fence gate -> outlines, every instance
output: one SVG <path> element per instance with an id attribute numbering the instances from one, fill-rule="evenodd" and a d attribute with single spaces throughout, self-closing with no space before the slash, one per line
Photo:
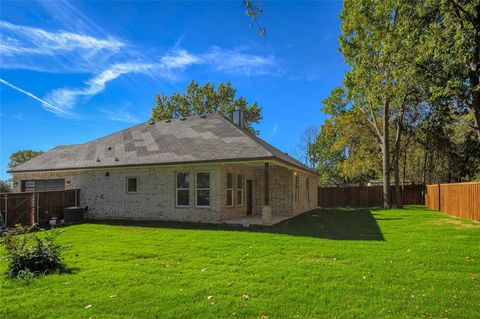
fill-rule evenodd
<path id="1" fill-rule="evenodd" d="M 49 191 L 14 193 L 0 193 L 0 211 L 7 227 L 11 227 L 17 224 L 28 225 L 35 223 L 42 225 L 47 224 L 52 217 L 56 217 L 63 220 L 63 208 L 70 206 L 79 206 L 79 189 L 73 189 L 71 190 Z"/>

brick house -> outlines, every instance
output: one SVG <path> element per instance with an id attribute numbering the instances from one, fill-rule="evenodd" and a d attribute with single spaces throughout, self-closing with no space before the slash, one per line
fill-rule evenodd
<path id="1" fill-rule="evenodd" d="M 242 115 L 240 111 L 234 111 L 234 122 L 217 115 L 195 116 L 183 118 L 144 123 L 84 144 L 59 146 L 12 169 L 14 191 L 33 191 L 59 189 L 80 189 L 80 205 L 88 207 L 87 218 L 94 219 L 173 220 L 180 221 L 218 223 L 248 217 L 262 217 L 264 222 L 294 216 L 313 209 L 317 206 L 317 191 L 318 175 L 306 166 L 257 137 L 242 127 Z"/>

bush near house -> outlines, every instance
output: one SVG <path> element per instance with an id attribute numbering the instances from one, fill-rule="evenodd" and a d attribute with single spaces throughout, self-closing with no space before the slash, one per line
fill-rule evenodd
<path id="1" fill-rule="evenodd" d="M 34 232 L 35 225 L 31 226 L 24 226 L 18 225 L 15 227 L 7 230 L 1 237 L 1 242 L 5 249 L 5 259 L 7 262 L 7 273 L 10 278 L 22 278 L 41 275 L 63 270 L 66 269 L 62 259 L 61 252 L 65 247 L 57 243 L 56 238 L 60 234 L 60 230 L 52 230 L 44 233 Z"/>
<path id="2" fill-rule="evenodd" d="M 67 227 L 59 239 L 63 245 L 73 244 L 72 248 L 64 252 L 65 260 L 71 269 L 69 273 L 41 276 L 33 280 L 28 287 L 0 276 L 0 317 L 9 318 L 281 318 L 477 318 L 480 295 L 480 224 L 456 218 L 418 206 L 410 206 L 403 210 L 351 209 L 318 209 L 270 227 L 252 226 L 248 228 L 228 226 L 173 223 L 136 223 L 128 222 L 88 223 Z M 0 261 L 0 272 L 7 270 L 7 263 Z"/>

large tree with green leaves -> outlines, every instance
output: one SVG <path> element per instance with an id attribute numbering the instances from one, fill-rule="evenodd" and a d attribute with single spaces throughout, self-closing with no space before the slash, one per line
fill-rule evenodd
<path id="1" fill-rule="evenodd" d="M 390 0 L 383 1 L 365 0 L 345 1 L 341 15 L 342 25 L 342 36 L 340 37 L 341 51 L 350 69 L 346 74 L 344 81 L 348 99 L 352 106 L 351 112 L 357 113 L 365 119 L 374 135 L 382 154 L 383 187 L 384 207 L 390 207 L 390 200 L 391 140 L 390 131 L 392 127 L 396 128 L 394 146 L 398 151 L 403 125 L 404 116 L 415 100 L 410 97 L 417 94 L 416 78 L 415 74 L 416 70 L 412 62 L 417 46 L 419 28 L 418 9 L 416 1 Z M 397 205 L 401 207 L 401 200 L 396 177 Z M 398 161 L 398 152 L 395 150 L 396 157 Z M 397 170 L 399 165 L 394 165 Z"/>
<path id="2" fill-rule="evenodd" d="M 455 108 L 457 112 L 464 114 L 469 113 L 470 126 L 474 129 L 478 140 L 480 140 L 480 0 L 427 0 L 424 9 L 424 20 L 429 23 L 428 27 L 422 35 L 422 61 L 418 64 L 430 79 L 429 87 L 431 91 L 433 100 L 440 98 L 449 100 L 451 107 Z"/>
<path id="3" fill-rule="evenodd" d="M 214 84 L 207 82 L 202 86 L 193 80 L 188 86 L 185 93 L 174 93 L 169 96 L 162 94 L 155 95 L 155 105 L 152 110 L 151 119 L 156 120 L 160 120 L 185 116 L 214 113 L 230 118 L 232 113 L 236 109 L 243 110 L 245 127 L 253 133 L 258 135 L 258 131 L 254 129 L 253 124 L 259 123 L 262 118 L 261 113 L 261 109 L 256 102 L 249 104 L 244 97 L 236 97 L 236 90 L 231 85 L 229 81 L 225 83 L 221 83 L 215 88 Z"/>
<path id="4" fill-rule="evenodd" d="M 20 150 L 10 155 L 10 161 L 8 165 L 9 168 L 13 168 L 37 156 L 43 153 L 43 151 L 37 151 L 26 149 L 28 150 Z"/>
<path id="5" fill-rule="evenodd" d="M 320 184 L 325 186 L 352 183 L 365 184 L 377 177 L 379 172 L 381 173 L 381 166 L 377 164 L 382 160 L 376 146 L 377 141 L 373 129 L 358 109 L 353 107 L 350 102 L 346 98 L 344 88 L 339 87 L 332 90 L 331 95 L 326 98 L 322 101 L 322 112 L 328 116 L 321 128 L 316 140 L 315 151 L 317 162 L 318 163 L 316 168 L 320 176 Z"/>

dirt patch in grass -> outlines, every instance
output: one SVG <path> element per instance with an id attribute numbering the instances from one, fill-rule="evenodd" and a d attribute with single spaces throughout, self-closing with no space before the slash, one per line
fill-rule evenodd
<path id="1" fill-rule="evenodd" d="M 480 222 L 474 221 L 469 221 L 460 219 L 452 218 L 444 218 L 431 222 L 431 224 L 436 225 L 444 225 L 448 224 L 456 226 L 459 228 L 480 228 Z"/>

